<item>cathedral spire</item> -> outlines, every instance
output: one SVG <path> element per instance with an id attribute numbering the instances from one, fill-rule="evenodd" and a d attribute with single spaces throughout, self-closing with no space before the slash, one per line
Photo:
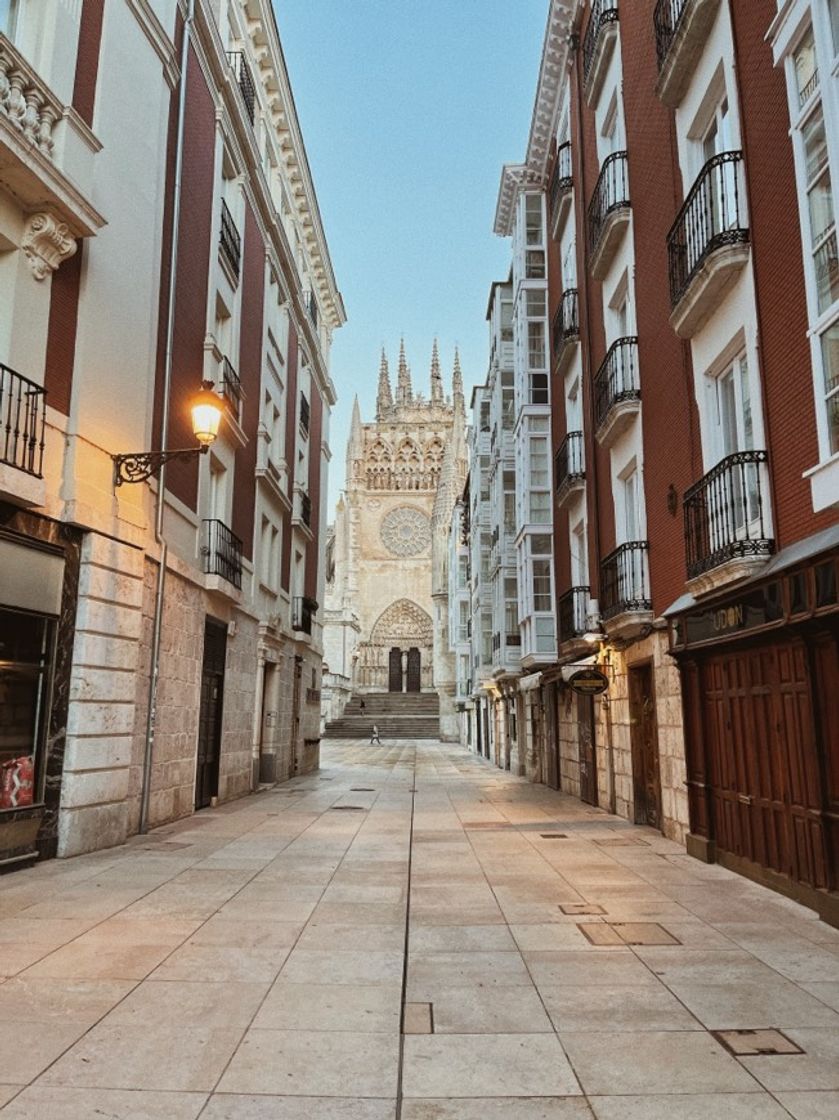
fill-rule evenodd
<path id="1" fill-rule="evenodd" d="M 379 421 L 383 419 L 385 415 L 393 406 L 393 399 L 389 377 L 389 369 L 386 355 L 383 347 L 382 349 L 380 367 L 376 409 L 376 420 Z"/>
<path id="2" fill-rule="evenodd" d="M 465 414 L 465 403 L 463 387 L 463 381 L 459 354 L 459 350 L 456 346 L 452 381 L 453 403 L 456 412 L 460 411 L 461 414 Z"/>
<path id="3" fill-rule="evenodd" d="M 440 367 L 438 345 L 437 339 L 435 338 L 433 344 L 431 363 L 431 373 L 430 377 L 431 387 L 431 391 L 430 398 L 432 402 L 443 402 L 444 397 L 442 379 Z"/>
<path id="4" fill-rule="evenodd" d="M 351 422 L 350 433 L 347 445 L 347 478 L 353 477 L 353 464 L 362 457 L 363 449 L 363 431 L 359 404 L 357 394 L 354 399 Z"/>
<path id="5" fill-rule="evenodd" d="M 407 404 L 412 402 L 413 395 L 410 372 L 408 368 L 405 354 L 404 341 L 402 337 L 400 344 L 396 398 L 396 404 Z"/>

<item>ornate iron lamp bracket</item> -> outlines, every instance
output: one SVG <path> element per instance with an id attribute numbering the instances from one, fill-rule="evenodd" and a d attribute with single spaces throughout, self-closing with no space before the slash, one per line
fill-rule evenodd
<path id="1" fill-rule="evenodd" d="M 163 464 L 178 458 L 186 458 L 206 453 L 209 445 L 200 445 L 192 448 L 152 452 L 134 453 L 112 456 L 114 463 L 114 486 L 118 487 L 125 483 L 140 483 L 157 474 Z"/>

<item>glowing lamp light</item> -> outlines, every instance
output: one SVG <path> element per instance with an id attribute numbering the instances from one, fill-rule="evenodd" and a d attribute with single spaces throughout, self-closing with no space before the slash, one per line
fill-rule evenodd
<path id="1" fill-rule="evenodd" d="M 191 403 L 192 425 L 194 436 L 203 447 L 207 447 L 214 442 L 218 435 L 223 409 L 223 403 L 221 399 L 212 389 L 212 382 L 204 381 L 201 389 L 193 398 Z"/>

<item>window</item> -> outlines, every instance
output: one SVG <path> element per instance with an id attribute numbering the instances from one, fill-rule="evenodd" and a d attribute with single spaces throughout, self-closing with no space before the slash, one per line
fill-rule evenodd
<path id="1" fill-rule="evenodd" d="M 535 612 L 550 612 L 552 607 L 551 598 L 551 561 L 538 559 L 532 561 L 532 570 L 533 608 Z"/>
<path id="2" fill-rule="evenodd" d="M 623 543 L 639 541 L 640 537 L 639 516 L 639 493 L 637 468 L 633 467 L 622 479 L 623 511 Z"/>
<path id="3" fill-rule="evenodd" d="M 586 526 L 582 519 L 573 527 L 571 535 L 571 558 L 572 580 L 573 586 L 588 586 L 588 560 Z"/>
<path id="4" fill-rule="evenodd" d="M 529 403 L 533 405 L 544 405 L 549 404 L 549 390 L 548 377 L 547 373 L 531 373 L 529 376 L 530 390 L 530 398 Z"/>
<path id="5" fill-rule="evenodd" d="M 529 519 L 531 523 L 538 524 L 550 524 L 551 520 L 551 496 L 549 492 L 536 491 L 530 493 L 529 504 Z"/>
<path id="6" fill-rule="evenodd" d="M 458 589 L 463 591 L 467 587 L 469 576 L 469 560 L 467 554 L 461 554 L 458 558 Z"/>
<path id="7" fill-rule="evenodd" d="M 839 54 L 839 0 L 828 0 L 828 8 L 832 37 L 833 55 Z"/>
<path id="8" fill-rule="evenodd" d="M 562 286 L 563 290 L 572 289 L 576 287 L 576 244 L 572 238 L 563 254 L 561 271 L 562 275 Z"/>
<path id="9" fill-rule="evenodd" d="M 542 199 L 540 194 L 528 194 L 525 200 L 525 211 L 526 245 L 531 246 L 541 246 L 543 242 L 542 213 Z"/>
<path id="10" fill-rule="evenodd" d="M 712 384 L 713 398 L 713 436 L 714 462 L 718 462 L 737 451 L 752 450 L 754 446 L 754 430 L 748 364 L 745 354 L 741 354 L 714 379 Z"/>
<path id="11" fill-rule="evenodd" d="M 18 10 L 18 0 L 0 0 L 0 32 L 4 32 L 10 40 L 13 41 Z"/>
<path id="12" fill-rule="evenodd" d="M 513 342 L 513 305 L 511 300 L 502 300 L 501 305 L 501 342 Z"/>
<path id="13" fill-rule="evenodd" d="M 307 438 L 309 433 L 310 419 L 310 406 L 307 397 L 301 391 L 300 398 L 299 425 L 302 435 Z"/>
<path id="14" fill-rule="evenodd" d="M 839 322 L 835 322 L 821 335 L 821 344 L 825 398 L 827 418 L 828 456 L 839 452 Z"/>
<path id="15" fill-rule="evenodd" d="M 209 510 L 209 518 L 226 522 L 227 518 L 227 472 L 224 466 L 215 456 L 211 454 L 210 471 Z"/>
<path id="16" fill-rule="evenodd" d="M 554 626 L 554 620 L 550 618 L 535 619 L 534 629 L 535 637 L 535 651 L 548 653 L 553 651 L 555 645 Z"/>
<path id="17" fill-rule="evenodd" d="M 837 243 L 830 171 L 828 164 L 828 153 L 823 113 L 820 105 L 801 130 L 805 168 L 811 241 L 815 272 L 818 313 L 823 313 L 839 296 L 839 266 L 837 262 Z"/>
<path id="18" fill-rule="evenodd" d="M 793 54 L 793 62 L 796 79 L 799 107 L 803 107 L 817 89 L 819 82 L 814 38 L 812 28 L 809 28 L 799 43 Z"/>

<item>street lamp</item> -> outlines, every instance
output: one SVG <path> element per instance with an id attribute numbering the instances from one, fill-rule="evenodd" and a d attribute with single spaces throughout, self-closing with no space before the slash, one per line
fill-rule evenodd
<path id="1" fill-rule="evenodd" d="M 112 456 L 114 463 L 114 486 L 118 487 L 125 483 L 136 483 L 143 482 L 157 473 L 163 464 L 173 459 L 190 457 L 206 453 L 218 434 L 223 408 L 222 400 L 214 390 L 212 381 L 203 381 L 201 389 L 196 393 L 191 402 L 192 426 L 198 445 L 191 448 L 125 454 Z"/>

